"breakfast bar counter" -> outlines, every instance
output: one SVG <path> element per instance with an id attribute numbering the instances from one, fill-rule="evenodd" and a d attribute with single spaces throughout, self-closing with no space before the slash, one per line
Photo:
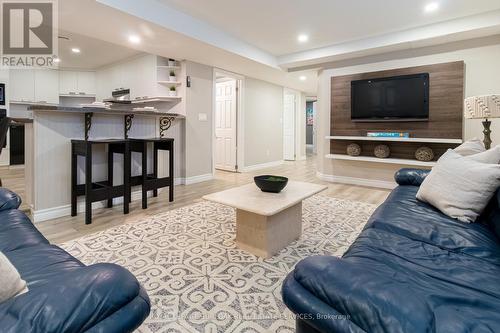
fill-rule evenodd
<path id="1" fill-rule="evenodd" d="M 175 149 L 176 154 L 182 154 L 184 126 L 184 117 L 178 113 L 148 110 L 148 109 L 133 110 L 138 105 L 116 105 L 112 108 L 51 106 L 42 104 L 29 106 L 28 111 L 32 112 L 33 122 L 25 126 L 25 160 L 26 200 L 31 209 L 35 222 L 71 215 L 72 186 L 71 171 L 71 140 L 144 139 L 162 137 L 172 138 L 179 149 Z M 92 161 L 92 182 L 100 182 L 107 179 L 108 171 L 108 148 L 104 146 L 94 149 Z M 169 153 L 159 152 L 157 170 L 159 177 L 169 176 Z M 123 183 L 123 157 L 113 160 L 113 182 L 118 185 Z M 132 153 L 131 160 L 131 176 L 142 175 L 142 159 L 140 154 Z M 79 184 L 85 182 L 85 162 L 83 158 L 77 158 L 77 180 Z M 180 173 L 184 168 L 182 156 L 175 156 L 174 177 L 180 179 Z M 147 166 L 149 174 L 153 172 L 153 147 L 149 147 Z M 132 201 L 141 199 L 140 190 L 132 189 Z M 84 201 L 78 200 L 77 210 L 82 213 L 85 208 Z M 94 202 L 93 208 L 104 207 L 104 203 Z M 124 198 L 115 198 L 116 203 L 122 203 Z"/>

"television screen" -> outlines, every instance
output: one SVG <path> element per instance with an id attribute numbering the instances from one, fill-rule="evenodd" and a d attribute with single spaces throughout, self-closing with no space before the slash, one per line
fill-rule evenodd
<path id="1" fill-rule="evenodd" d="M 353 121 L 424 121 L 428 119 L 429 113 L 429 73 L 411 75 L 365 80 L 351 81 L 351 117 Z"/>

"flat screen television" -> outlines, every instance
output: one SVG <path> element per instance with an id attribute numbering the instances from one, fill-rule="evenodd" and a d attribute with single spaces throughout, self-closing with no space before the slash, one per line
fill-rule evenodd
<path id="1" fill-rule="evenodd" d="M 408 75 L 375 79 L 351 81 L 351 117 L 352 121 L 363 122 L 380 122 L 403 121 L 427 121 L 429 117 L 429 73 L 421 73 L 423 74 Z"/>

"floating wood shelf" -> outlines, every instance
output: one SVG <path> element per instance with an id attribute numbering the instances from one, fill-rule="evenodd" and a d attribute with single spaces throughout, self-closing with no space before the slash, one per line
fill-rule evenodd
<path id="1" fill-rule="evenodd" d="M 366 156 L 354 156 L 338 154 L 329 154 L 325 156 L 327 159 L 340 160 L 358 161 L 363 162 L 384 163 L 389 164 L 408 165 L 415 166 L 432 167 L 436 165 L 436 162 L 432 161 L 430 162 L 426 162 L 415 160 L 408 159 L 388 158 L 381 158 Z"/>
<path id="2" fill-rule="evenodd" d="M 94 94 L 59 94 L 60 97 L 78 98 L 94 98 L 97 96 Z"/>
<path id="3" fill-rule="evenodd" d="M 433 143 L 454 144 L 460 144 L 464 141 L 461 139 L 433 138 L 414 138 L 392 137 L 378 137 L 356 136 L 327 136 L 326 139 L 333 140 L 359 141 L 376 141 L 399 142 L 403 142 L 426 143 Z"/>
<path id="4" fill-rule="evenodd" d="M 151 103 L 154 102 L 177 102 L 181 100 L 183 98 L 179 96 L 174 97 L 170 97 L 166 96 L 167 97 L 154 97 L 142 99 L 137 99 L 132 101 L 132 104 Z"/>
<path id="5" fill-rule="evenodd" d="M 34 105 L 40 105 L 53 106 L 57 106 L 60 104 L 52 103 L 47 103 L 35 102 L 21 101 L 17 101 L 11 100 L 10 99 L 9 104 L 24 105 L 29 105 L 27 106 Z"/>
<path id="6" fill-rule="evenodd" d="M 166 85 L 171 86 L 179 86 L 183 83 L 179 81 L 172 81 L 160 80 L 162 81 L 157 81 L 158 84 Z"/>
<path id="7" fill-rule="evenodd" d="M 164 65 L 160 65 L 156 67 L 159 69 L 175 70 L 178 70 L 182 67 L 178 66 L 170 66 Z"/>

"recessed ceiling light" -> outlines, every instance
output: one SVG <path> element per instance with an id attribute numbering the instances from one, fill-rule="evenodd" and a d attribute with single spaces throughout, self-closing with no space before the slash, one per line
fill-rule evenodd
<path id="1" fill-rule="evenodd" d="M 72 52 L 77 54 L 81 52 L 82 51 L 78 48 L 72 48 L 71 50 Z"/>
<path id="2" fill-rule="evenodd" d="M 298 78 L 302 81 L 303 81 L 307 80 L 307 77 L 305 76 L 301 76 Z"/>
<path id="3" fill-rule="evenodd" d="M 428 4 L 425 6 L 425 12 L 433 12 L 437 10 L 438 8 L 439 10 L 439 4 L 437 2 L 433 2 Z"/>
<path id="4" fill-rule="evenodd" d="M 297 39 L 300 43 L 304 43 L 308 41 L 309 40 L 309 36 L 305 34 L 301 34 L 299 35 L 298 35 Z"/>
<path id="5" fill-rule="evenodd" d="M 130 35 L 128 39 L 129 41 L 130 42 L 134 44 L 139 44 L 141 42 L 141 38 L 139 36 L 135 35 Z"/>

